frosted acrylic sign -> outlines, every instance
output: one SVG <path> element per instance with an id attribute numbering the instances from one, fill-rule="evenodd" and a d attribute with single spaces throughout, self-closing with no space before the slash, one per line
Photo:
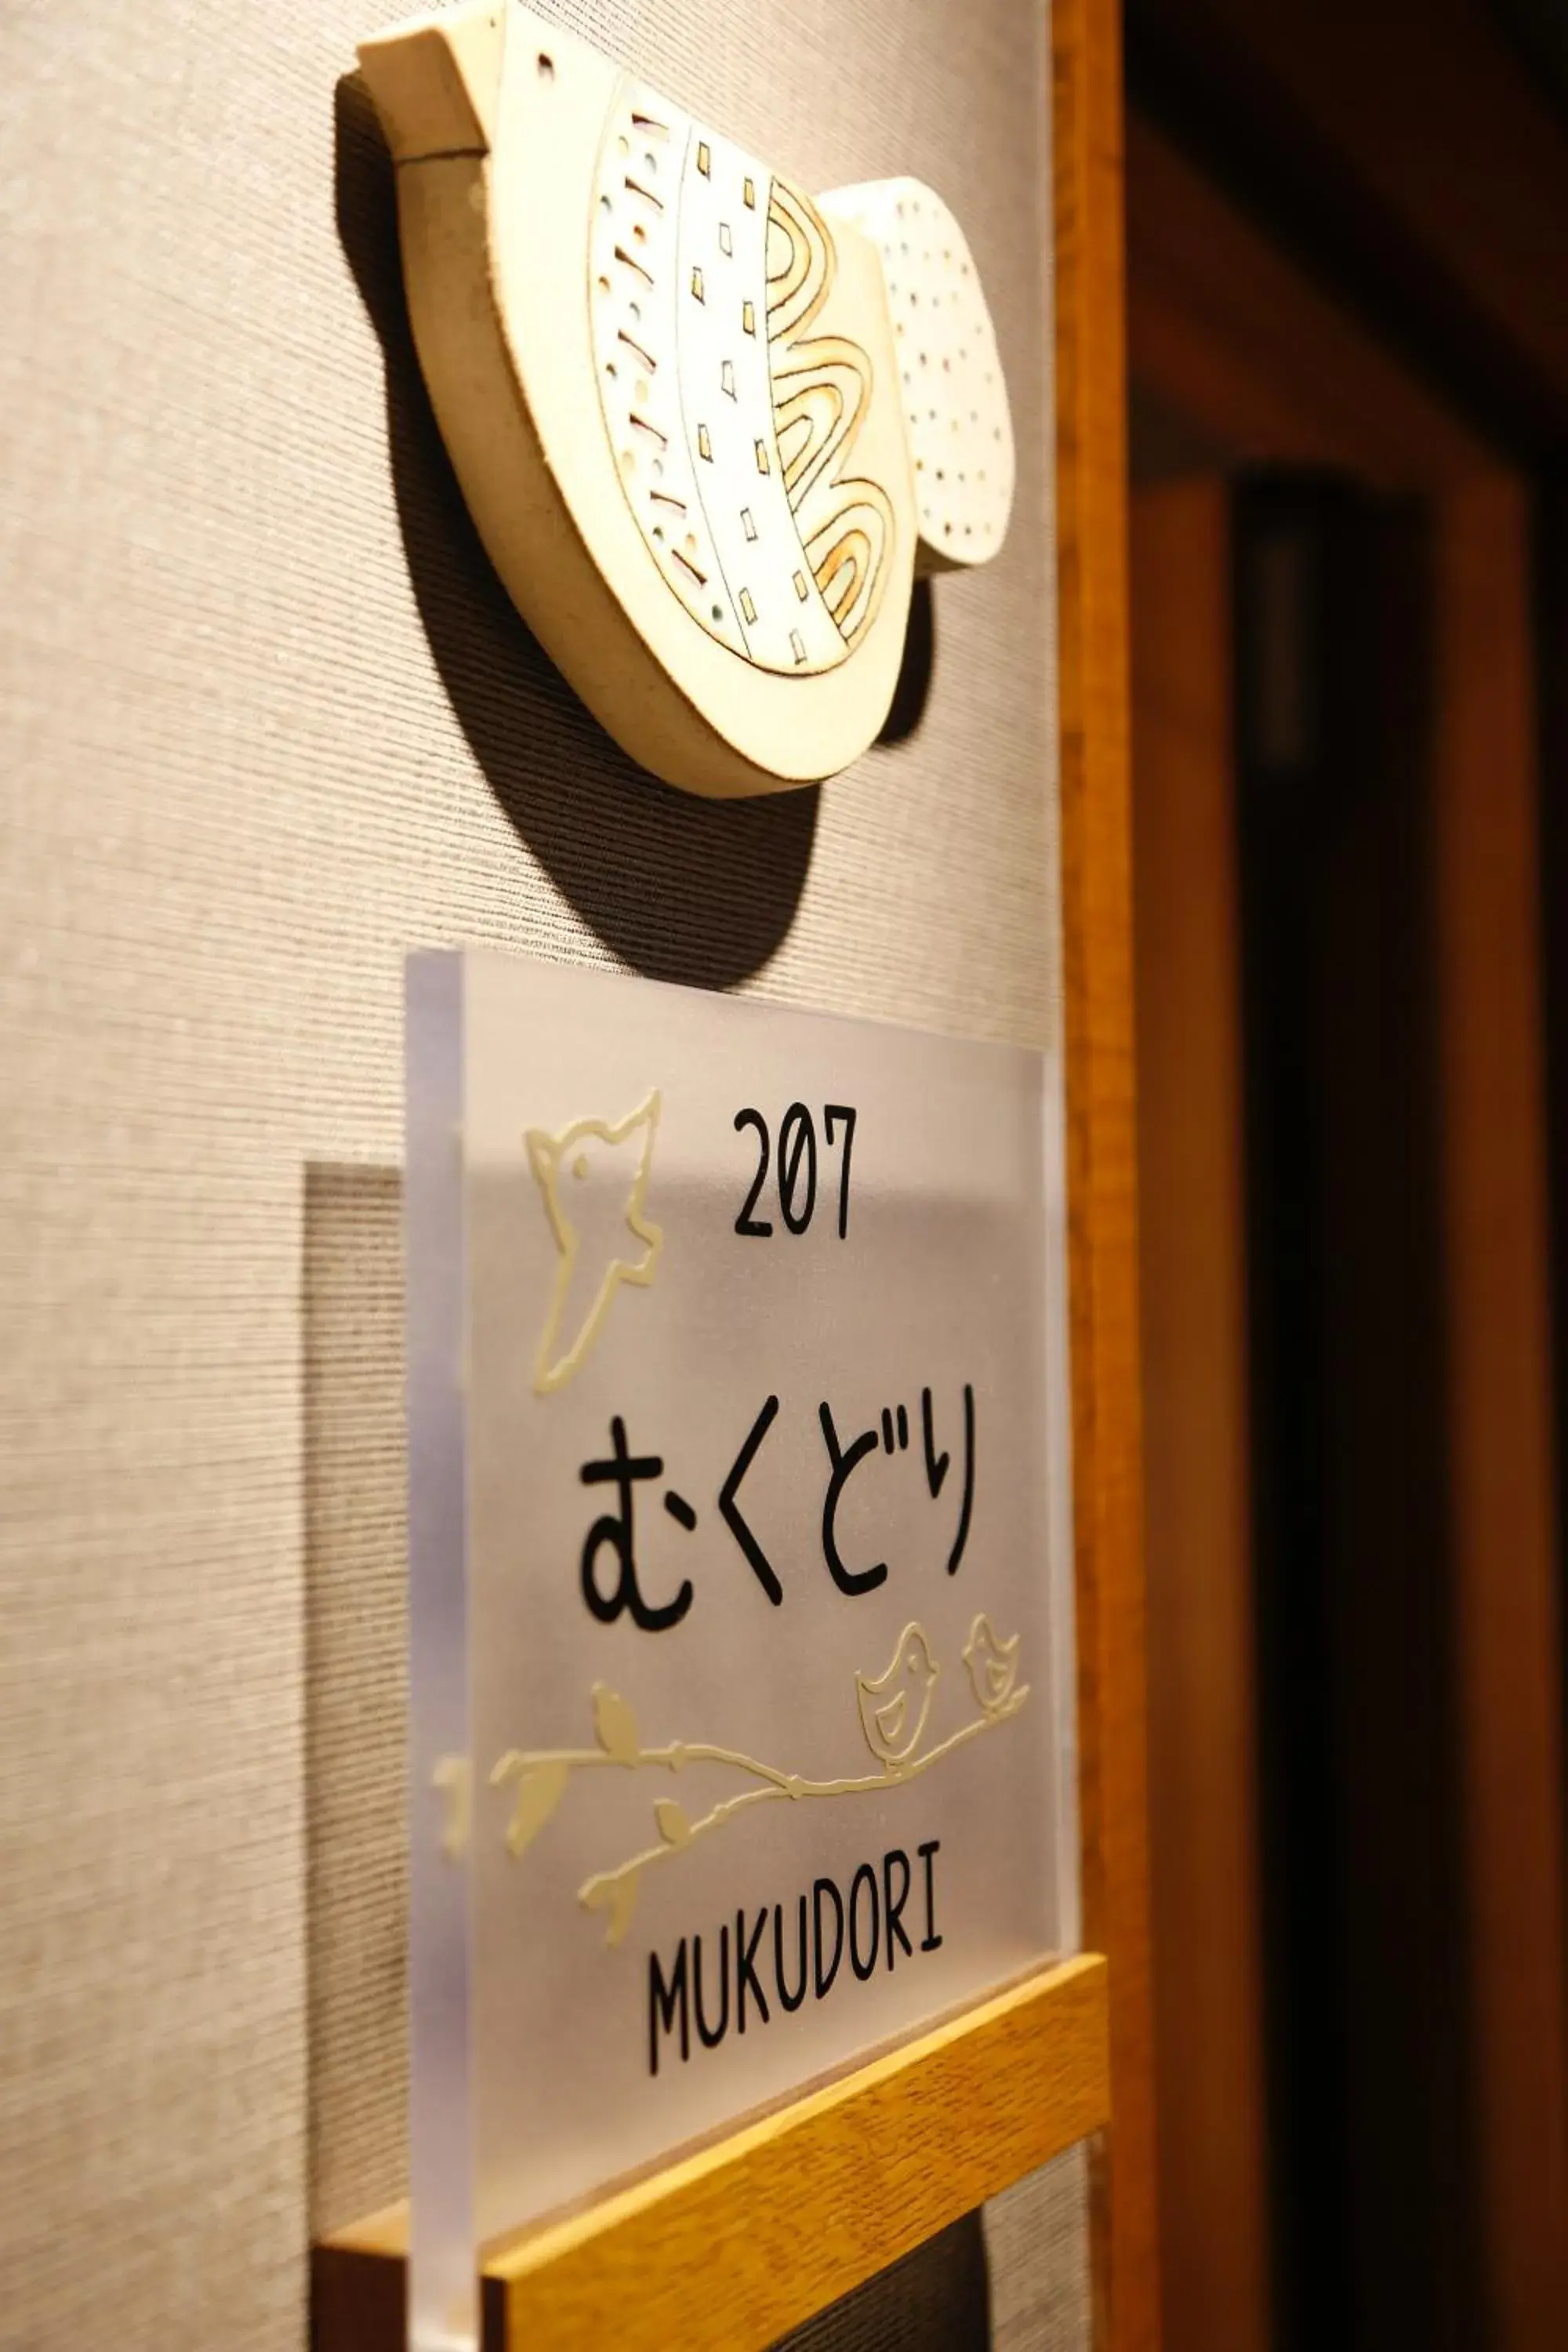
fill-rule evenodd
<path id="1" fill-rule="evenodd" d="M 1073 1942 L 1068 1591 L 1056 1070 L 1039 1055 L 496 956 L 422 955 L 409 964 L 407 1217 L 411 1415 L 414 2305 L 415 2340 L 427 2347 L 469 2337 L 477 2249 L 987 1992 Z"/>

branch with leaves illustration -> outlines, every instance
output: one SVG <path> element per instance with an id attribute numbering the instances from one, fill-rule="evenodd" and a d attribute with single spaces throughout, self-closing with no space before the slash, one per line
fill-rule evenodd
<path id="1" fill-rule="evenodd" d="M 769 1802 L 814 1801 L 885 1790 L 918 1777 L 970 1741 L 1012 1718 L 1029 1695 L 1017 1679 L 1020 1636 L 1000 1643 L 984 1612 L 973 1620 L 963 1656 L 979 1714 L 933 1747 L 921 1748 L 940 1668 L 924 1629 L 913 1621 L 904 1628 L 888 1670 L 876 1678 L 855 1675 L 859 1728 L 879 1769 L 870 1773 L 826 1780 L 811 1780 L 724 1746 L 682 1740 L 644 1748 L 635 1713 L 626 1699 L 602 1683 L 593 1686 L 594 1747 L 539 1751 L 508 1750 L 489 1776 L 493 1786 L 515 1782 L 516 1792 L 506 1840 L 512 1854 L 520 1857 L 550 1821 L 575 1772 L 612 1768 L 679 1773 L 690 1764 L 730 1768 L 752 1784 L 693 1819 L 676 1797 L 660 1797 L 652 1805 L 657 1841 L 612 1870 L 589 1877 L 577 1892 L 583 1906 L 606 1915 L 606 1943 L 620 1944 L 632 1918 L 642 1872 L 688 1849 L 750 1808 Z"/>

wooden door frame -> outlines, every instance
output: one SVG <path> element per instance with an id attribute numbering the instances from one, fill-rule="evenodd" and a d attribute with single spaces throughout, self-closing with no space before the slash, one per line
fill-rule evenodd
<path id="1" fill-rule="evenodd" d="M 1142 1299 L 1148 1533 L 1152 1895 L 1160 1961 L 1153 1988 L 1163 2316 L 1172 2345 L 1265 2352 L 1272 2339 L 1261 1859 L 1258 1801 L 1247 1290 L 1241 908 L 1234 724 L 1232 515 L 1228 483 L 1205 475 L 1132 485 L 1131 570 Z"/>
<path id="2" fill-rule="evenodd" d="M 1342 470 L 1374 487 L 1419 495 L 1431 516 L 1438 707 L 1434 783 L 1435 944 L 1445 1301 L 1447 1324 L 1448 1508 L 1455 1544 L 1457 1658 L 1468 1937 L 1485 2291 L 1496 2344 L 1506 2352 L 1547 2352 L 1568 2308 L 1568 2036 L 1564 2036 L 1563 1779 L 1540 928 L 1530 482 L 1292 263 L 1161 134 L 1135 115 L 1129 121 L 1129 328 L 1133 375 L 1208 443 L 1247 459 Z M 1162 1969 L 1180 1971 L 1191 1959 L 1168 1950 Z"/>
<path id="3" fill-rule="evenodd" d="M 1121 48 L 1117 0 L 1054 0 L 1052 20 L 1055 331 L 1062 873 L 1080 1822 L 1085 1942 L 1109 1958 L 1112 2123 L 1108 2147 L 1093 2160 L 1092 2225 L 1097 2343 L 1116 2352 L 1154 2352 L 1161 2339 L 1155 2176 L 1138 1287 L 1131 875 Z"/>

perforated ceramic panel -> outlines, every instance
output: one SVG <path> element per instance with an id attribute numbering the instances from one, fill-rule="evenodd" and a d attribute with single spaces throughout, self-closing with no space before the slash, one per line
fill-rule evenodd
<path id="1" fill-rule="evenodd" d="M 938 570 L 986 562 L 998 551 L 1008 528 L 1015 488 L 1015 436 L 1003 363 L 977 265 L 956 214 L 933 189 L 909 176 L 833 192 L 823 200 L 832 215 L 856 222 L 879 246 L 890 300 L 905 417 L 915 475 L 915 494 L 922 567 Z"/>

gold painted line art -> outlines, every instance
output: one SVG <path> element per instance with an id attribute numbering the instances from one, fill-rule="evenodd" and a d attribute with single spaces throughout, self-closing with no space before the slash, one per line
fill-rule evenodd
<path id="1" fill-rule="evenodd" d="M 602 366 L 601 404 L 631 509 L 661 576 L 698 626 L 746 663 L 781 675 L 811 676 L 845 659 L 875 617 L 893 538 L 892 509 L 884 485 L 861 477 L 854 464 L 873 390 L 872 363 L 860 342 L 822 330 L 840 265 L 827 219 L 805 194 L 757 171 L 753 160 L 697 127 L 668 185 L 659 177 L 660 157 L 637 154 L 630 115 L 611 110 L 599 151 L 595 218 L 605 222 L 594 260 L 610 305 L 596 310 L 593 332 Z M 682 444 L 689 445 L 700 502 L 717 497 L 723 520 L 711 541 L 707 514 L 695 577 L 662 531 L 633 417 L 657 414 L 669 439 L 658 455 L 679 489 L 687 486 Z M 748 583 L 767 620 L 749 625 L 739 611 L 731 528 L 748 493 L 739 479 L 749 446 L 770 523 L 768 570 Z M 765 370 L 737 361 L 727 332 L 703 333 L 709 274 L 734 268 L 739 282 L 715 290 L 744 352 L 765 354 Z M 664 292 L 689 289 L 690 299 L 645 314 L 644 286 L 623 283 L 609 260 L 612 253 Z M 787 600 L 770 584 L 776 566 L 779 588 L 798 571 L 808 583 L 797 630 L 788 628 Z M 742 411 L 736 430 L 715 421 L 715 398 Z M 631 392 L 627 358 L 637 361 L 644 380 Z M 709 584 L 719 579 L 729 591 L 715 600 Z M 673 251 L 659 232 L 674 226 Z"/>
<path id="2" fill-rule="evenodd" d="M 817 586 L 846 644 L 852 645 L 874 617 L 880 602 L 894 531 L 891 502 L 879 482 L 850 477 L 846 470 L 872 394 L 872 370 L 864 349 L 842 336 L 810 333 L 832 288 L 837 264 L 834 242 L 819 212 L 801 193 L 774 179 L 768 212 L 767 320 L 775 433 L 788 499 Z"/>
<path id="3" fill-rule="evenodd" d="M 577 1120 L 556 1135 L 539 1129 L 527 1130 L 524 1139 L 529 1164 L 540 1190 L 559 1258 L 550 1307 L 535 1356 L 533 1388 L 541 1396 L 562 1389 L 584 1362 L 598 1338 L 616 1291 L 622 1283 L 646 1287 L 652 1283 L 662 1246 L 663 1230 L 644 1216 L 644 1204 L 661 1107 L 661 1093 L 655 1088 L 639 1107 L 616 1124 L 592 1118 Z M 631 1162 L 622 1222 L 641 1253 L 616 1246 L 600 1269 L 583 1265 L 582 1237 L 568 1200 L 568 1185 L 588 1178 L 591 1163 L 605 1151 L 629 1150 Z"/>
<path id="4" fill-rule="evenodd" d="M 879 1676 L 855 1675 L 858 1727 L 880 1769 L 873 1773 L 815 1780 L 721 1745 L 677 1741 L 645 1749 L 630 1703 L 603 1683 L 592 1686 L 595 1747 L 574 1749 L 505 1752 L 489 1774 L 492 1787 L 516 1780 L 516 1795 L 505 1838 L 513 1857 L 521 1857 L 552 1816 L 574 1771 L 609 1768 L 679 1772 L 692 1763 L 731 1768 L 761 1784 L 720 1802 L 694 1821 L 673 1797 L 655 1800 L 652 1813 L 659 1839 L 611 1871 L 593 1874 L 577 1890 L 584 1908 L 606 1914 L 606 1944 L 620 1944 L 631 1921 L 642 1872 L 684 1851 L 752 1807 L 767 1802 L 816 1801 L 888 1790 L 918 1778 L 963 1747 L 1013 1718 L 1029 1696 L 1029 1685 L 1017 1681 L 1021 1635 L 1000 1642 L 984 1612 L 973 1620 L 962 1655 L 979 1713 L 934 1746 L 921 1750 L 940 1666 L 926 1632 L 917 1621 L 905 1626 L 886 1671 Z"/>

